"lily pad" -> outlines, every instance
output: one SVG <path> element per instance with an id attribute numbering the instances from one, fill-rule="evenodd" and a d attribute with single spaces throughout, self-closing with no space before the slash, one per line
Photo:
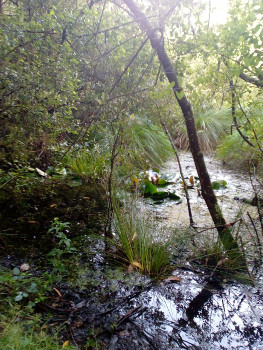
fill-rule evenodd
<path id="1" fill-rule="evenodd" d="M 153 193 L 151 197 L 153 198 L 151 199 L 158 200 L 164 199 L 169 197 L 169 193 L 165 191 L 159 191 L 154 193 Z"/>
<path id="2" fill-rule="evenodd" d="M 144 184 L 144 195 L 146 196 L 150 196 L 157 192 L 157 190 L 156 186 L 151 183 L 152 182 L 147 179 L 145 179 Z"/>
<path id="3" fill-rule="evenodd" d="M 158 184 L 156 185 L 161 186 L 165 186 L 171 183 L 169 183 L 169 182 L 162 178 L 159 178 L 158 180 Z"/>
<path id="4" fill-rule="evenodd" d="M 225 189 L 227 186 L 227 182 L 224 180 L 219 180 L 217 181 L 213 181 L 212 183 L 212 187 L 214 190 Z"/>
<path id="5" fill-rule="evenodd" d="M 180 195 L 179 197 L 175 192 L 170 192 L 169 194 L 169 198 L 176 201 L 181 201 Z"/>

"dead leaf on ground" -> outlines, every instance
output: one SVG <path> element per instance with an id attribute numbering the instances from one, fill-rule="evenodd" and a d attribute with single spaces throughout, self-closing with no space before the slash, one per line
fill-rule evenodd
<path id="1" fill-rule="evenodd" d="M 192 184 L 190 185 L 194 185 L 194 177 L 192 174 L 189 178 L 189 182 Z"/>
<path id="2" fill-rule="evenodd" d="M 64 348 L 68 346 L 69 344 L 69 340 L 68 340 L 64 342 L 62 347 Z"/>
<path id="3" fill-rule="evenodd" d="M 217 267 L 222 265 L 226 262 L 227 262 L 228 259 L 227 258 L 223 258 L 217 263 Z"/>
<path id="4" fill-rule="evenodd" d="M 32 220 L 30 220 L 26 222 L 33 224 L 37 223 L 39 222 Z"/>
<path id="5" fill-rule="evenodd" d="M 56 204 L 52 204 L 51 203 L 50 208 L 56 207 L 58 205 Z"/>
<path id="6" fill-rule="evenodd" d="M 135 267 L 140 268 L 138 269 L 142 269 L 142 265 L 138 262 L 134 261 L 130 263 Z"/>
<path id="7" fill-rule="evenodd" d="M 164 281 L 165 282 L 171 283 L 178 282 L 179 282 L 183 279 L 179 276 L 171 276 L 167 277 Z"/>
<path id="8" fill-rule="evenodd" d="M 132 264 L 131 263 L 128 267 L 128 272 L 130 272 L 128 273 L 133 272 L 134 268 Z"/>
<path id="9" fill-rule="evenodd" d="M 73 322 L 73 327 L 76 328 L 80 328 L 83 324 L 85 322 L 77 321 L 75 322 Z"/>
<path id="10" fill-rule="evenodd" d="M 38 168 L 36 168 L 37 173 L 41 176 L 43 177 L 47 177 L 49 175 L 47 173 Z"/>
<path id="11" fill-rule="evenodd" d="M 78 303 L 79 304 L 74 305 L 75 307 L 75 308 L 79 309 L 86 306 L 87 302 L 88 301 L 84 300 Z"/>
<path id="12" fill-rule="evenodd" d="M 136 240 L 138 236 L 136 232 L 135 232 L 132 238 L 132 241 L 135 241 Z"/>
<path id="13" fill-rule="evenodd" d="M 28 271 L 30 267 L 28 263 L 23 263 L 20 267 L 20 271 L 23 272 Z"/>
<path id="14" fill-rule="evenodd" d="M 62 294 L 60 292 L 57 288 L 53 287 L 53 290 L 58 294 L 60 298 L 62 298 Z"/>

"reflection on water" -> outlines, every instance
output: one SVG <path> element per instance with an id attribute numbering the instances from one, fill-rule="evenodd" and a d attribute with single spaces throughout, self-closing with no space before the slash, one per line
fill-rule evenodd
<path id="1" fill-rule="evenodd" d="M 144 292 L 141 296 L 141 301 L 146 307 L 146 311 L 142 317 L 136 320 L 145 331 L 160 343 L 168 345 L 161 349 L 259 349 L 263 349 L 263 292 L 259 289 L 250 286 L 246 286 L 238 284 L 227 284 L 218 290 L 213 288 L 205 280 L 203 276 L 198 276 L 192 272 L 176 270 L 174 274 L 182 276 L 181 282 L 177 284 L 164 284 L 156 287 L 149 291 Z"/>

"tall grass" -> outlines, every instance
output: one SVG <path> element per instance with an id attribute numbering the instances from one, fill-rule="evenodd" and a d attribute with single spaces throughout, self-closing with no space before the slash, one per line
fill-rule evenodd
<path id="1" fill-rule="evenodd" d="M 232 134 L 226 137 L 219 146 L 218 149 L 217 155 L 226 162 L 237 167 L 248 168 L 252 164 L 257 167 L 258 172 L 263 173 L 263 127 L 262 120 L 263 100 L 259 98 L 258 100 L 253 101 L 244 108 L 236 110 L 236 115 L 240 129 L 244 136 L 247 137 L 253 146 L 249 145 L 238 133 L 235 129 Z"/>
<path id="2" fill-rule="evenodd" d="M 224 137 L 229 133 L 231 125 L 231 111 L 228 109 L 223 109 L 221 110 L 211 110 L 203 114 L 198 115 L 195 119 L 196 126 L 201 150 L 208 153 L 215 150 L 217 146 Z M 175 142 L 176 146 L 182 149 L 189 149 L 189 143 L 188 138 L 185 126 L 182 121 L 177 124 L 173 133 L 176 135 Z"/>
<path id="3" fill-rule="evenodd" d="M 154 276 L 156 276 L 163 272 L 169 265 L 170 254 L 169 249 L 169 241 L 165 242 L 161 241 L 156 241 L 156 237 L 153 232 L 154 228 L 153 224 L 148 221 L 135 207 L 121 208 L 115 204 L 114 207 L 114 226 L 117 237 L 116 244 L 121 257 L 125 263 L 135 268 L 137 268 L 142 272 Z"/>
<path id="4" fill-rule="evenodd" d="M 134 169 L 147 169 L 150 167 L 159 167 L 174 154 L 170 143 L 162 128 L 143 118 L 135 118 L 128 121 L 121 121 L 122 128 L 123 132 L 117 131 L 120 133 L 118 146 L 118 156 L 115 160 L 116 170 L 120 177 L 134 172 Z M 66 162 L 72 173 L 84 178 L 90 177 L 96 179 L 107 176 L 110 169 L 110 163 L 112 148 L 115 137 L 113 130 L 106 129 L 101 131 L 101 135 L 91 147 L 80 150 L 68 156 Z"/>
<path id="5" fill-rule="evenodd" d="M 233 135 L 228 135 L 218 147 L 217 149 L 216 156 L 232 166 L 240 168 L 249 168 L 250 164 L 255 161 L 255 152 L 254 148 L 248 145 L 241 137 L 236 130 L 231 134 Z"/>
<path id="6" fill-rule="evenodd" d="M 108 164 L 109 153 L 107 149 L 101 150 L 99 145 L 90 150 L 80 151 L 76 154 L 68 158 L 67 166 L 69 167 L 72 173 L 84 179 L 87 178 L 98 179 L 104 176 L 107 168 Z"/>
<path id="7" fill-rule="evenodd" d="M 136 118 L 129 123 L 128 129 L 129 151 L 133 153 L 134 161 L 137 162 L 138 166 L 143 168 L 145 167 L 145 163 L 149 163 L 148 166 L 159 167 L 173 155 L 173 150 L 169 140 L 164 132 L 161 127 L 154 124 L 150 121 L 143 119 Z"/>

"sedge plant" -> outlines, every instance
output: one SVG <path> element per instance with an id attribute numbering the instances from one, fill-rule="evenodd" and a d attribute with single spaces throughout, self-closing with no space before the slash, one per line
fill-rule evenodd
<path id="1" fill-rule="evenodd" d="M 154 232 L 154 226 L 150 221 L 148 217 L 144 217 L 135 206 L 120 207 L 115 201 L 114 208 L 114 228 L 117 236 L 116 243 L 119 252 L 122 259 L 133 268 L 137 268 L 142 273 L 154 276 L 157 276 L 165 270 L 169 266 L 170 256 L 171 254 L 169 250 L 169 241 L 164 242 L 156 240 Z"/>

